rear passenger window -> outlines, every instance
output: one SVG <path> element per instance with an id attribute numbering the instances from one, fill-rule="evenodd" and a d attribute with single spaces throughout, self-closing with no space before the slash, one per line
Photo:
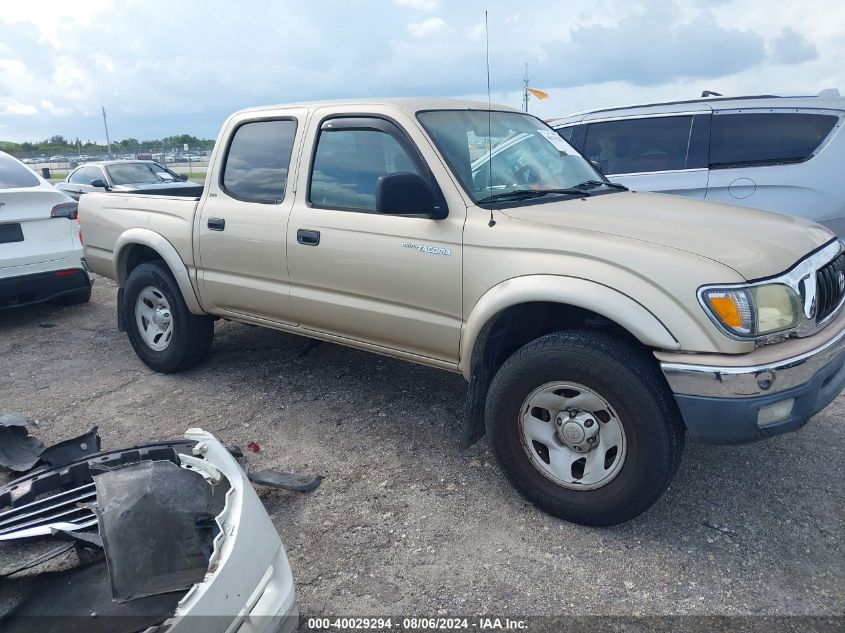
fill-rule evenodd
<path id="1" fill-rule="evenodd" d="M 284 199 L 287 177 L 296 129 L 296 120 L 272 120 L 251 122 L 243 124 L 237 128 L 232 139 L 223 168 L 222 187 L 230 196 L 246 201 L 265 203 L 279 203 Z"/>
<path id="2" fill-rule="evenodd" d="M 312 204 L 323 207 L 372 212 L 376 211 L 375 194 L 379 178 L 392 173 L 414 173 L 422 175 L 415 161 L 397 137 L 401 132 L 396 128 L 396 136 L 381 129 L 352 129 L 340 127 L 336 129 L 326 126 L 321 130 L 315 154 L 311 178 L 309 199 Z M 379 123 L 388 129 L 393 126 L 389 124 Z"/>
<path id="3" fill-rule="evenodd" d="M 796 113 L 732 113 L 724 114 L 714 113 L 711 125 L 710 164 L 711 168 L 724 168 L 736 166 L 800 162 L 808 159 L 828 135 L 839 118 L 835 115 Z"/>
<path id="4" fill-rule="evenodd" d="M 584 147 L 584 154 L 589 160 L 597 162 L 604 174 L 622 174 L 686 169 L 693 116 L 674 116 L 633 119 L 588 124 Z"/>

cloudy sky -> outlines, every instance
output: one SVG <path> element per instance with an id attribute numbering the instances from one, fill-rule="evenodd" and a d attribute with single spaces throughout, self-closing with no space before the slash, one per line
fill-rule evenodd
<path id="1" fill-rule="evenodd" d="M 484 96 L 486 88 L 484 60 L 484 9 L 489 11 L 491 79 L 494 102 L 520 106 L 522 74 L 527 61 L 533 87 L 549 90 L 551 99 L 531 102 L 532 112 L 544 117 L 564 115 L 580 109 L 653 100 L 693 98 L 706 88 L 727 94 L 771 92 L 815 92 L 832 86 L 845 91 L 845 3 L 840 0 L 455 0 L 162 0 L 4 0 L 0 16 L 0 140 L 39 140 L 54 134 L 103 141 L 100 105 L 107 107 L 111 139 L 158 137 L 182 132 L 212 138 L 227 114 L 240 107 L 299 100 L 385 95 Z"/>

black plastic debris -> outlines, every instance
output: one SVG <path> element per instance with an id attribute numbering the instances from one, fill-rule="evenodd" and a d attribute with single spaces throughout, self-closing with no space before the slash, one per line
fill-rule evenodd
<path id="1" fill-rule="evenodd" d="M 62 441 L 44 449 L 39 456 L 38 466 L 59 467 L 66 465 L 93 454 L 99 453 L 101 448 L 101 440 L 98 433 L 98 427 L 94 426 L 87 432 L 77 437 Z"/>
<path id="2" fill-rule="evenodd" d="M 0 417 L 0 466 L 19 472 L 25 472 L 35 466 L 44 448 L 44 444 L 35 437 L 29 435 L 28 426 L 32 423 L 26 416 L 20 413 L 2 413 Z"/>
<path id="3" fill-rule="evenodd" d="M 248 472 L 247 476 L 252 483 L 273 488 L 299 492 L 309 492 L 314 490 L 319 486 L 322 479 L 322 475 L 299 475 L 280 471 L 266 470 L 264 471 Z"/>
<path id="4" fill-rule="evenodd" d="M 214 539 L 219 530 L 214 519 L 223 509 L 226 484 L 212 486 L 198 472 L 183 468 L 170 461 L 142 461 L 122 468 L 108 471 L 94 477 L 97 496 L 96 508 L 100 535 L 103 540 L 114 600 L 121 601 L 186 589 L 201 581 L 207 571 Z"/>
<path id="5" fill-rule="evenodd" d="M 59 467 L 100 452 L 101 442 L 96 425 L 84 434 L 47 447 L 36 437 L 29 435 L 28 427 L 33 423 L 24 414 L 12 412 L 0 414 L 0 466 L 18 472 L 25 472 L 37 467 Z"/>

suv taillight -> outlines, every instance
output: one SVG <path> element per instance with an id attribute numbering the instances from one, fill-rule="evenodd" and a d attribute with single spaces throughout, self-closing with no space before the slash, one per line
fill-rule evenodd
<path id="1" fill-rule="evenodd" d="M 51 218 L 65 218 L 73 220 L 77 219 L 78 215 L 78 202 L 66 202 L 54 206 L 51 211 Z"/>

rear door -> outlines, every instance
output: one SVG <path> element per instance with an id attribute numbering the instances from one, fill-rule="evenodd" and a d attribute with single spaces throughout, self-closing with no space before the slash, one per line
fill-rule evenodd
<path id="1" fill-rule="evenodd" d="M 278 116 L 256 119 L 254 114 L 231 120 L 225 137 L 228 143 L 212 166 L 206 180 L 207 191 L 195 228 L 199 249 L 199 274 L 204 302 L 220 312 L 288 323 L 293 321 L 290 305 L 290 285 L 287 264 L 286 228 L 294 197 L 292 159 L 299 145 L 307 110 L 299 108 L 286 110 Z"/>
<path id="2" fill-rule="evenodd" d="M 765 110 L 743 109 L 718 111 L 713 114 L 710 149 L 710 176 L 706 198 L 710 200 L 799 215 L 815 221 L 823 221 L 842 217 L 841 196 L 832 199 L 814 187 L 820 180 L 835 181 L 835 172 L 841 173 L 841 161 L 823 168 L 816 156 L 826 144 L 841 120 L 841 112 L 818 110 Z"/>
<path id="3" fill-rule="evenodd" d="M 24 266 L 68 258 L 73 253 L 76 222 L 62 217 L 52 218 L 51 213 L 55 206 L 72 202 L 70 198 L 57 190 L 50 184 L 40 179 L 28 168 L 10 156 L 0 152 L 0 271 L 6 276 L 13 274 L 26 274 Z"/>
<path id="4" fill-rule="evenodd" d="M 709 111 L 633 116 L 613 119 L 591 120 L 587 116 L 580 127 L 583 131 L 582 153 L 599 168 L 611 181 L 620 183 L 634 190 L 662 192 L 696 198 L 704 198 L 708 182 L 707 155 L 710 116 Z"/>

